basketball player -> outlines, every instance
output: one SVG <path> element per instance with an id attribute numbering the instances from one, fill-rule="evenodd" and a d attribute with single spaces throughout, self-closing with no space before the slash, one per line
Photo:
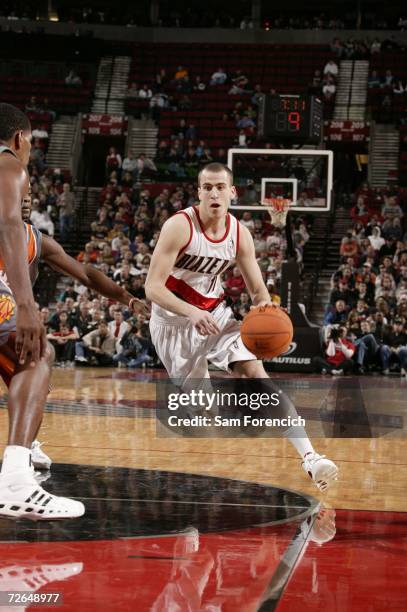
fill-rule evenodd
<path id="1" fill-rule="evenodd" d="M 36 281 L 38 274 L 38 263 L 40 259 L 56 270 L 77 280 L 88 288 L 128 307 L 135 314 L 149 315 L 149 310 L 145 303 L 133 296 L 97 269 L 90 265 L 83 265 L 68 255 L 56 241 L 48 235 L 39 233 L 40 238 L 35 259 L 30 263 L 30 273 L 32 284 Z M 52 461 L 42 450 L 39 442 L 34 440 L 31 450 L 32 463 L 35 469 L 44 470 L 50 469 Z M 32 205 L 31 192 L 23 198 L 22 207 L 22 218 L 25 223 L 29 223 Z M 11 362 L 8 367 L 1 359 L 0 353 L 0 374 L 8 387 L 13 373 L 13 363 Z M 35 228 L 30 227 L 36 232 Z"/>
<path id="2" fill-rule="evenodd" d="M 34 227 L 21 223 L 21 202 L 28 192 L 29 181 L 26 167 L 29 160 L 31 145 L 31 127 L 28 118 L 16 107 L 6 104 L 0 104 L 0 360 L 9 382 L 8 409 L 9 417 L 9 433 L 0 475 L 0 516 L 46 520 L 78 517 L 84 514 L 85 508 L 81 502 L 49 494 L 36 483 L 31 458 L 31 445 L 40 426 L 48 390 L 53 353 L 51 345 L 46 341 L 45 330 L 40 322 L 32 291 L 29 266 L 35 266 L 40 251 L 41 235 Z"/>
<path id="3" fill-rule="evenodd" d="M 239 325 L 230 308 L 224 304 L 220 275 L 234 262 L 239 267 L 254 307 L 273 305 L 255 257 L 255 250 L 250 231 L 228 212 L 230 202 L 237 195 L 230 169 L 222 164 L 210 163 L 201 170 L 198 177 L 199 206 L 187 208 L 171 217 L 164 225 L 153 254 L 146 282 L 146 295 L 153 303 L 150 325 L 152 342 L 171 379 L 181 380 L 183 386 L 187 386 L 188 379 L 201 379 L 209 377 L 207 359 L 221 369 L 233 372 L 234 377 L 256 378 L 259 392 L 268 392 L 271 384 L 261 361 L 244 346 L 240 336 Z M 337 476 L 338 469 L 334 463 L 315 452 L 304 429 L 295 427 L 295 432 L 288 430 L 284 433 L 301 455 L 303 468 L 323 492 Z M 297 414 L 292 403 L 284 393 L 280 398 L 280 406 L 286 416 Z"/>

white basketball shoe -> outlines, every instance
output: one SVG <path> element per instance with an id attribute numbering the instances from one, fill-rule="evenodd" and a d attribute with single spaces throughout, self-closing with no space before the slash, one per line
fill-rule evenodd
<path id="1" fill-rule="evenodd" d="M 42 444 L 38 440 L 34 440 L 31 447 L 31 457 L 32 463 L 35 469 L 40 470 L 47 470 L 51 469 L 52 461 L 50 458 L 41 448 Z"/>
<path id="2" fill-rule="evenodd" d="M 16 519 L 45 520 L 50 520 L 76 518 L 82 516 L 85 512 L 85 507 L 81 502 L 66 498 L 53 495 L 44 490 L 35 479 L 34 470 L 27 470 L 23 471 L 15 471 L 0 475 L 0 517 L 4 517 Z"/>
<path id="3" fill-rule="evenodd" d="M 41 588 L 55 581 L 61 582 L 81 573 L 83 569 L 83 562 L 74 562 L 62 564 L 53 564 L 41 565 L 28 561 L 23 565 L 4 565 L 4 561 L 0 563 L 0 592 L 4 592 L 13 593 L 22 591 L 28 593 L 35 593 Z M 19 610 L 24 611 L 29 604 L 28 603 L 20 607 L 15 607 L 7 606 L 7 610 Z M 6 609 L 0 606 L 1 611 Z"/>
<path id="4" fill-rule="evenodd" d="M 314 452 L 306 454 L 302 463 L 303 468 L 321 491 L 325 492 L 333 481 L 337 480 L 338 472 L 338 467 L 330 460 L 325 457 L 325 455 L 320 455 Z"/>

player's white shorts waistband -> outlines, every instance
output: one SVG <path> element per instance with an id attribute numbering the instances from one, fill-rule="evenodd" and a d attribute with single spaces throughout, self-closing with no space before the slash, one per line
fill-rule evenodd
<path id="1" fill-rule="evenodd" d="M 153 304 L 151 314 L 151 321 L 158 324 L 162 325 L 175 326 L 179 327 L 180 326 L 184 327 L 191 324 L 188 317 L 180 315 L 176 315 L 162 308 L 156 304 Z M 225 312 L 228 307 L 225 302 L 221 302 L 213 311 L 208 311 L 210 315 L 217 319 L 221 318 Z"/>

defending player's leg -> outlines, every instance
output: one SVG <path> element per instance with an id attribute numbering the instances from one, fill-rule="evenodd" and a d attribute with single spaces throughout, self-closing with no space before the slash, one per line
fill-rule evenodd
<path id="1" fill-rule="evenodd" d="M 7 343 L 2 345 L 0 353 L 0 375 L 8 388 L 9 388 L 17 367 L 16 356 L 13 347 Z M 31 445 L 31 457 L 33 466 L 37 470 L 49 470 L 52 464 L 52 460 L 48 456 L 41 448 L 42 444 L 36 438 Z M 41 423 L 40 423 L 35 433 L 35 439 L 40 431 Z"/>
<path id="2" fill-rule="evenodd" d="M 337 480 L 338 469 L 335 464 L 324 456 L 316 453 L 308 437 L 304 427 L 298 426 L 287 428 L 283 433 L 284 437 L 288 438 L 301 457 L 303 468 L 321 491 L 326 491 L 329 487 L 332 481 Z M 284 392 L 280 392 L 267 374 L 261 361 L 255 360 L 251 361 L 237 361 L 232 364 L 234 374 L 254 380 L 256 384 L 256 391 L 260 393 L 276 393 L 278 390 L 280 400 L 278 405 L 273 410 L 273 418 L 284 418 L 291 417 L 291 420 L 299 417 L 294 404 Z"/>
<path id="3" fill-rule="evenodd" d="M 14 350 L 14 334 L 10 334 L 8 342 L 0 347 L 0 352 L 16 364 L 9 386 L 8 408 L 9 414 L 9 432 L 8 441 L 4 454 L 0 477 L 0 515 L 15 518 L 29 518 L 33 520 L 72 518 L 83 515 L 85 509 L 82 503 L 49 494 L 35 481 L 31 455 L 31 445 L 41 423 L 47 394 L 48 394 L 51 366 L 53 359 L 53 351 L 50 345 L 46 352 L 46 359 L 39 362 L 33 367 L 19 365 Z"/>

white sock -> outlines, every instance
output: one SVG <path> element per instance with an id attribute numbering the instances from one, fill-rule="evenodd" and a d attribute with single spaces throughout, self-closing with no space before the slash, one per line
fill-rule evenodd
<path id="1" fill-rule="evenodd" d="M 293 426 L 288 429 L 284 432 L 284 436 L 290 441 L 297 451 L 302 459 L 306 454 L 315 452 L 311 443 L 308 437 L 304 428 L 300 426 Z"/>
<path id="2" fill-rule="evenodd" d="M 21 446 L 17 446 L 11 445 L 10 446 L 6 446 L 3 457 L 1 472 L 2 475 L 8 473 L 18 471 L 27 471 L 31 470 L 31 449 Z"/>

